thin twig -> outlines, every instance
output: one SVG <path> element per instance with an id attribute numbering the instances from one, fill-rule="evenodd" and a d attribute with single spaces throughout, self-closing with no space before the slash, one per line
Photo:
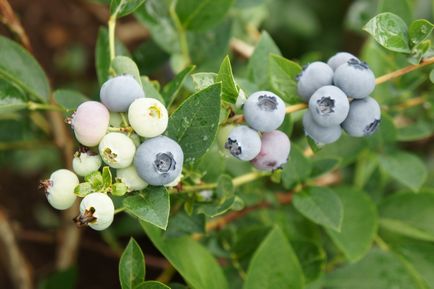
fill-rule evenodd
<path id="1" fill-rule="evenodd" d="M 5 25 L 15 34 L 19 41 L 28 51 L 33 51 L 28 37 L 20 21 L 16 16 L 11 6 L 7 0 L 0 0 L 0 21 Z"/>
<path id="2" fill-rule="evenodd" d="M 13 283 L 15 288 L 20 289 L 29 289 L 33 288 L 32 281 L 32 277 L 31 268 L 28 263 L 24 256 L 21 252 L 19 248 L 12 228 L 4 212 L 0 210 L 0 250 L 2 251 L 4 266 L 8 271 Z"/>
<path id="3" fill-rule="evenodd" d="M 376 80 L 376 84 L 381 84 L 383 83 L 399 77 L 415 70 L 434 63 L 434 57 L 429 57 L 431 58 L 424 59 L 418 64 L 414 64 L 392 72 L 379 77 Z"/>

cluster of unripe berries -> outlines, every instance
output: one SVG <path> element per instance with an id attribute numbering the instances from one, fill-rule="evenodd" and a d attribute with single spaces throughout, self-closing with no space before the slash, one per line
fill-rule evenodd
<path id="1" fill-rule="evenodd" d="M 348 134 L 355 137 L 369 136 L 377 129 L 381 115 L 380 106 L 370 95 L 375 87 L 375 76 L 366 63 L 361 61 L 351 53 L 340 52 L 329 59 L 327 63 L 317 61 L 306 66 L 297 78 L 297 87 L 298 93 L 308 104 L 308 108 L 303 117 L 303 124 L 306 135 L 310 137 L 318 144 L 328 144 L 337 141 L 341 135 L 341 127 Z"/>
<path id="2" fill-rule="evenodd" d="M 258 91 L 249 96 L 243 106 L 244 117 L 247 125 L 241 125 L 236 127 L 231 130 L 226 140 L 224 147 L 235 157 L 244 161 L 250 161 L 256 169 L 270 171 L 279 168 L 287 162 L 290 150 L 290 142 L 288 136 L 277 129 L 283 123 L 285 115 L 285 104 L 280 97 L 273 93 L 268 91 Z"/>
<path id="3" fill-rule="evenodd" d="M 76 198 L 75 189 L 79 184 L 79 180 L 77 176 L 84 177 L 100 169 L 103 162 L 116 171 L 117 180 L 125 184 L 128 192 L 145 189 L 148 185 L 161 186 L 173 186 L 180 181 L 184 158 L 182 149 L 177 142 L 163 135 L 168 125 L 168 113 L 166 108 L 159 100 L 152 98 L 147 98 L 140 83 L 131 75 L 120 75 L 107 80 L 102 86 L 100 92 L 101 102 L 93 101 L 87 101 L 81 104 L 69 120 L 77 141 L 86 148 L 81 149 L 75 154 L 72 165 L 74 172 L 64 169 L 56 170 L 48 180 L 42 181 L 49 203 L 56 209 L 63 210 L 72 206 Z M 80 205 L 80 214 L 74 221 L 79 225 L 87 225 L 96 230 L 102 230 L 106 228 L 112 223 L 114 214 L 114 206 L 110 197 L 104 192 L 92 192 L 84 197 Z M 122 123 L 122 117 L 120 113 L 128 113 L 128 126 L 124 117 L 124 127 L 120 127 Z M 109 132 L 111 124 L 117 126 L 117 132 Z"/>

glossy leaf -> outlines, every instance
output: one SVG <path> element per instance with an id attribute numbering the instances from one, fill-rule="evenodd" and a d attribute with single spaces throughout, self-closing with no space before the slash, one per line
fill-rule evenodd
<path id="1" fill-rule="evenodd" d="M 296 76 L 300 73 L 302 69 L 300 65 L 296 63 L 278 55 L 270 54 L 269 59 L 269 71 L 271 88 L 284 100 L 289 103 L 293 103 L 299 100 L 297 89 Z"/>
<path id="2" fill-rule="evenodd" d="M 176 11 L 183 27 L 189 30 L 206 30 L 220 22 L 227 12 L 231 6 L 234 0 L 177 0 Z"/>
<path id="3" fill-rule="evenodd" d="M 428 20 L 424 19 L 419 19 L 414 21 L 410 24 L 408 32 L 410 40 L 413 46 L 423 41 L 428 38 L 431 34 L 434 28 L 434 24 L 430 23 Z"/>
<path id="4" fill-rule="evenodd" d="M 115 16 L 119 18 L 127 15 L 132 13 L 142 5 L 145 1 L 146 0 L 111 0 L 110 7 L 110 14 Z"/>
<path id="5" fill-rule="evenodd" d="M 377 15 L 373 18 L 365 25 L 363 29 L 372 35 L 375 40 L 381 45 L 387 49 L 392 51 L 404 53 L 410 53 L 409 40 L 407 30 L 407 26 L 403 20 L 398 16 L 392 13 L 386 12 Z"/>
<path id="6" fill-rule="evenodd" d="M 0 113 L 10 113 L 16 111 L 22 110 L 27 108 L 26 98 L 21 91 L 5 80 L 0 79 Z"/>
<path id="7" fill-rule="evenodd" d="M 261 89 L 268 89 L 270 85 L 269 73 L 270 69 L 270 54 L 280 55 L 281 54 L 279 49 L 272 39 L 268 33 L 264 31 L 261 35 L 261 37 L 256 47 L 253 54 L 250 58 L 248 68 L 250 79 Z"/>
<path id="8" fill-rule="evenodd" d="M 319 224 L 336 231 L 340 231 L 344 212 L 343 211 L 343 207 L 340 199 L 334 191 L 325 187 L 311 187 L 294 195 L 293 200 L 294 207 L 303 215 L 315 223 Z"/>
<path id="9" fill-rule="evenodd" d="M 220 112 L 220 96 L 221 84 L 214 84 L 198 92 L 190 97 L 180 105 L 176 111 L 170 117 L 168 129 L 168 136 L 176 140 L 182 148 L 184 153 L 185 163 L 192 163 L 206 152 L 214 140 L 218 127 Z"/>
<path id="10" fill-rule="evenodd" d="M 49 98 L 50 90 L 48 79 L 43 70 L 36 60 L 22 47 L 17 43 L 2 36 L 0 36 L 0 77 L 6 80 L 28 93 L 31 98 L 38 101 L 47 102 Z"/>
<path id="11" fill-rule="evenodd" d="M 192 288 L 203 289 L 228 289 L 228 285 L 224 274 L 221 267 L 207 249 L 205 248 L 199 243 L 188 236 L 176 238 L 164 238 L 160 230 L 145 223 L 141 222 L 143 228 L 152 242 L 156 247 L 173 266 Z"/>
<path id="12" fill-rule="evenodd" d="M 139 70 L 135 62 L 130 58 L 126 56 L 116 56 L 111 62 L 110 69 L 114 75 L 119 75 L 128 74 L 133 76 L 140 85 L 141 83 L 141 79 Z"/>
<path id="13" fill-rule="evenodd" d="M 79 92 L 74 90 L 61 89 L 54 91 L 54 97 L 57 103 L 66 110 L 68 111 L 72 111 L 76 109 L 80 104 L 90 99 L 88 99 L 88 98 Z"/>
<path id="14" fill-rule="evenodd" d="M 157 227 L 162 229 L 166 229 L 168 223 L 168 219 L 170 210 L 170 200 L 169 195 L 165 187 L 147 187 L 144 191 L 131 196 L 126 197 L 123 201 L 123 204 L 127 211 L 129 213 L 143 221 L 147 222 Z"/>
<path id="15" fill-rule="evenodd" d="M 136 289 L 169 289 L 171 288 L 161 282 L 155 281 L 148 281 L 144 282 L 133 288 Z"/>
<path id="16" fill-rule="evenodd" d="M 352 263 L 362 258 L 370 249 L 378 227 L 378 218 L 375 205 L 364 192 L 362 192 L 350 187 L 345 188 L 339 188 L 336 192 L 341 200 L 343 206 L 344 212 L 341 231 L 339 232 L 327 229 L 326 231 L 336 245 Z"/>
<path id="17" fill-rule="evenodd" d="M 136 288 L 139 284 L 143 282 L 145 277 L 145 262 L 144 255 L 140 247 L 135 240 L 131 238 L 127 246 L 123 252 L 119 262 L 119 277 L 122 289 L 132 289 Z"/>
<path id="18" fill-rule="evenodd" d="M 273 289 L 277 288 L 282 289 L 302 289 L 304 286 L 303 274 L 300 265 L 294 252 L 288 240 L 279 227 L 275 227 L 262 242 L 256 251 L 250 262 L 246 278 L 243 289 Z"/>
<path id="19" fill-rule="evenodd" d="M 222 83 L 222 100 L 230 103 L 235 104 L 239 93 L 239 90 L 235 81 L 229 56 L 226 56 L 221 64 L 217 77 L 216 82 L 221 81 Z"/>
<path id="20" fill-rule="evenodd" d="M 173 80 L 172 80 L 163 88 L 162 93 L 163 98 L 166 102 L 168 104 L 167 107 L 171 107 L 170 106 L 176 98 L 186 79 L 192 72 L 195 68 L 196 67 L 191 65 L 187 67 L 177 74 Z"/>
<path id="21" fill-rule="evenodd" d="M 217 81 L 217 75 L 216 73 L 208 72 L 198 72 L 200 73 L 195 73 L 191 75 L 193 82 L 194 87 L 196 91 L 202 90 L 213 84 Z"/>

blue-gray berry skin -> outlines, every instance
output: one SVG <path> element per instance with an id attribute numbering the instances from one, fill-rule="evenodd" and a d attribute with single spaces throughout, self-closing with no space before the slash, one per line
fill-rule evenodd
<path id="1" fill-rule="evenodd" d="M 339 125 L 328 127 L 323 127 L 317 124 L 314 120 L 309 109 L 303 114 L 303 124 L 304 130 L 306 135 L 312 138 L 316 143 L 320 145 L 329 144 L 334 142 L 338 140 L 341 135 L 342 131 Z"/>
<path id="2" fill-rule="evenodd" d="M 376 100 L 370 97 L 366 97 L 368 98 L 354 100 L 351 102 L 348 116 L 342 124 L 342 128 L 350 135 L 355 137 L 359 137 L 368 136 L 374 133 L 378 127 L 381 119 L 381 110 L 379 105 Z"/>
<path id="3" fill-rule="evenodd" d="M 133 76 L 129 75 L 119 75 L 108 80 L 103 84 L 101 88 L 100 93 L 101 102 L 112 112 L 124 112 L 128 111 L 129 106 L 135 99 L 145 97 L 143 89 Z"/>
<path id="4" fill-rule="evenodd" d="M 367 64 L 355 58 L 353 58 L 346 62 L 348 63 L 343 64 L 336 69 L 333 80 L 335 85 L 341 89 L 350 97 L 358 99 L 363 98 L 368 96 L 372 93 L 375 88 L 375 77 L 374 73 L 370 70 Z"/>
<path id="5" fill-rule="evenodd" d="M 328 85 L 320 88 L 313 94 L 309 101 L 309 109 L 313 118 L 320 126 L 329 127 L 338 125 L 342 123 L 346 118 L 348 114 L 350 104 L 348 99 L 345 93 L 336 86 Z"/>
<path id="6" fill-rule="evenodd" d="M 134 161 L 134 165 L 139 176 L 147 183 L 151 185 L 157 186 L 169 184 L 181 174 L 184 158 L 183 151 L 177 142 L 165 136 L 158 136 L 144 141 L 137 149 Z"/>
<path id="7" fill-rule="evenodd" d="M 268 91 L 257 91 L 248 97 L 243 107 L 245 120 L 250 127 L 258 131 L 265 132 L 269 132 L 274 130 L 278 128 L 283 122 L 285 115 L 285 104 L 280 97 L 273 93 Z"/>
<path id="8" fill-rule="evenodd" d="M 260 151 L 261 147 L 261 141 L 258 133 L 254 130 L 246 126 L 242 125 L 241 126 L 235 127 L 230 133 L 225 144 L 225 148 L 235 157 L 241 160 L 245 161 L 249 161 L 253 159 L 257 156 Z"/>
<path id="9" fill-rule="evenodd" d="M 331 85 L 333 81 L 333 71 L 331 67 L 323 62 L 318 61 L 310 64 L 306 66 L 303 70 L 297 77 L 297 90 L 299 95 L 307 102 L 315 91 L 321 87 L 327 85 Z"/>
<path id="10" fill-rule="evenodd" d="M 336 53 L 334 56 L 330 57 L 327 63 L 334 71 L 341 65 L 346 63 L 352 58 L 356 59 L 358 58 L 347 52 L 338 52 L 340 53 Z"/>

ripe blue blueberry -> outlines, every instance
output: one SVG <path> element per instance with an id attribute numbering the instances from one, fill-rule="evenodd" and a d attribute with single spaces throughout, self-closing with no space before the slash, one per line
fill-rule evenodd
<path id="1" fill-rule="evenodd" d="M 252 160 L 257 156 L 260 151 L 261 147 L 261 141 L 259 136 L 257 132 L 247 126 L 242 125 L 234 128 L 230 133 L 225 144 L 225 148 L 235 157 L 241 160 L 248 161 Z"/>
<path id="2" fill-rule="evenodd" d="M 297 90 L 299 95 L 307 102 L 315 91 L 321 87 L 327 85 L 331 85 L 333 81 L 333 71 L 330 66 L 323 62 L 318 61 L 310 64 L 304 67 L 303 71 L 297 76 Z"/>
<path id="3" fill-rule="evenodd" d="M 366 97 L 371 94 L 375 87 L 375 77 L 373 72 L 369 68 L 367 64 L 355 58 L 353 58 L 343 64 L 336 69 L 333 80 L 335 85 L 342 89 L 348 97 L 356 98 L 357 99 Z"/>
<path id="4" fill-rule="evenodd" d="M 80 214 L 74 219 L 75 223 L 79 226 L 88 226 L 95 230 L 103 230 L 109 227 L 113 221 L 114 215 L 114 205 L 110 197 L 104 193 L 96 192 L 90 194 L 83 198 L 80 204 Z"/>
<path id="5" fill-rule="evenodd" d="M 316 143 L 320 145 L 332 143 L 338 140 L 341 135 L 341 128 L 339 125 L 328 127 L 323 127 L 317 124 L 314 120 L 309 109 L 304 113 L 303 120 L 303 124 L 304 130 L 306 135 L 312 138 Z"/>
<path id="6" fill-rule="evenodd" d="M 165 136 L 157 136 L 159 137 L 152 138 L 145 141 L 138 147 L 134 160 L 134 165 L 139 176 L 146 182 L 151 185 L 157 186 L 169 184 L 177 178 L 181 174 L 184 158 L 183 151 L 177 142 Z"/>
<path id="7" fill-rule="evenodd" d="M 284 119 L 285 115 L 285 105 L 281 98 L 275 94 L 271 92 L 267 91 L 257 91 L 248 97 L 243 107 L 245 120 L 250 127 L 258 131 L 265 132 L 272 131 L 278 128 L 282 123 Z"/>
<path id="8" fill-rule="evenodd" d="M 100 91 L 100 95 L 101 101 L 110 111 L 115 112 L 127 112 L 130 105 L 135 99 L 146 97 L 145 96 L 143 89 L 139 83 L 135 80 L 133 76 L 129 75 L 119 75 L 108 80 L 103 84 Z"/>
<path id="9" fill-rule="evenodd" d="M 251 162 L 257 169 L 262 170 L 269 171 L 274 170 L 281 167 L 285 163 L 287 162 L 290 150 L 290 141 L 287 135 L 281 131 L 275 130 L 275 131 L 263 133 L 261 140 L 261 149 L 258 155 Z"/>
<path id="10" fill-rule="evenodd" d="M 74 192 L 75 187 L 79 184 L 78 178 L 73 172 L 66 169 L 59 169 L 52 173 L 49 179 L 41 181 L 40 187 L 44 190 L 48 201 L 53 208 L 60 210 L 64 210 L 70 208 L 73 204 L 76 199 Z"/>
<path id="11" fill-rule="evenodd" d="M 361 99 L 353 100 L 350 105 L 350 108 L 348 116 L 342 124 L 343 129 L 350 135 L 356 137 L 368 136 L 375 132 L 380 122 L 381 116 L 381 112 L 379 104 L 371 97 Z"/>
<path id="12" fill-rule="evenodd" d="M 340 124 L 344 121 L 348 114 L 350 104 L 347 97 L 344 92 L 335 86 L 329 85 L 320 88 L 313 94 L 309 101 L 309 109 L 314 120 L 320 125 L 326 127 L 335 126 Z"/>
<path id="13" fill-rule="evenodd" d="M 334 55 L 335 56 L 330 57 L 327 63 L 334 71 L 341 65 L 347 63 L 351 58 L 358 59 L 355 56 L 347 52 L 340 52 Z"/>

